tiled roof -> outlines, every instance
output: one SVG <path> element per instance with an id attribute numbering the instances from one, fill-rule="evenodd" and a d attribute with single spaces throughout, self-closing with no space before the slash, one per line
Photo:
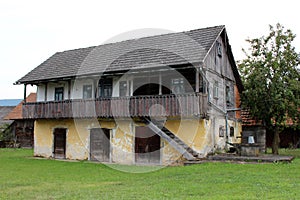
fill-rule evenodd
<path id="1" fill-rule="evenodd" d="M 183 32 L 153 36 L 113 43 L 103 45 L 60 52 L 56 53 L 22 78 L 16 82 L 19 84 L 42 81 L 45 80 L 72 77 L 79 75 L 83 75 L 98 74 L 105 71 L 120 71 L 141 68 L 155 67 L 164 65 L 176 65 L 202 62 L 217 38 L 225 28 L 225 26 L 217 26 Z"/>
<path id="2" fill-rule="evenodd" d="M 9 112 L 4 118 L 4 119 L 9 120 L 23 119 L 22 114 L 22 107 L 23 101 L 20 103 Z M 30 93 L 26 99 L 26 102 L 36 102 L 36 93 Z"/>
<path id="3" fill-rule="evenodd" d="M 255 119 L 250 116 L 250 111 L 248 109 L 244 109 L 241 111 L 241 115 L 242 121 L 243 126 L 257 126 L 262 125 L 261 122 L 257 122 Z"/>
<path id="4" fill-rule="evenodd" d="M 251 117 L 249 109 L 243 109 L 241 112 L 242 121 L 242 125 L 245 126 L 260 126 L 262 125 L 262 121 L 260 120 L 255 120 L 255 118 Z M 291 118 L 289 118 L 285 121 L 285 125 L 288 126 L 293 126 L 294 124 Z M 300 112 L 300 109 L 298 109 L 299 110 Z M 274 121 L 273 122 L 274 124 Z"/>

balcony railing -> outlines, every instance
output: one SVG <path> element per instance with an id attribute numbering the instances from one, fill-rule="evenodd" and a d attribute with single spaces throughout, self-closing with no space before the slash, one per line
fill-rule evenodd
<path id="1" fill-rule="evenodd" d="M 205 116 L 207 112 L 207 95 L 200 93 L 193 94 L 171 95 L 158 95 L 144 96 L 122 97 L 103 98 L 95 99 L 79 99 L 59 101 L 27 103 L 23 104 L 23 118 L 28 119 L 74 118 L 82 118 L 101 117 L 105 118 L 126 117 L 135 117 L 148 116 L 163 117 L 182 116 L 186 117 L 191 116 Z"/>

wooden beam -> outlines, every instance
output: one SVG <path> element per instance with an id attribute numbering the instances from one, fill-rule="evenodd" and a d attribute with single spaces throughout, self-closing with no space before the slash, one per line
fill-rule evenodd
<path id="1" fill-rule="evenodd" d="M 196 68 L 195 71 L 195 79 L 196 79 L 195 83 L 196 81 L 195 86 L 195 92 L 198 93 L 199 91 L 199 75 L 200 75 L 198 70 Z"/>
<path id="2" fill-rule="evenodd" d="M 71 80 L 68 80 L 68 99 L 71 99 Z"/>
<path id="3" fill-rule="evenodd" d="M 162 95 L 162 75 L 160 71 L 159 74 L 159 95 Z"/>
<path id="4" fill-rule="evenodd" d="M 44 100 L 47 101 L 47 95 L 48 91 L 47 93 L 48 87 L 48 82 L 46 82 L 45 85 L 45 91 L 44 96 Z"/>
<path id="5" fill-rule="evenodd" d="M 26 103 L 27 91 L 27 84 L 24 84 L 24 103 Z"/>
<path id="6" fill-rule="evenodd" d="M 96 79 L 93 80 L 94 90 L 94 98 L 97 98 L 98 92 L 98 80 Z"/>

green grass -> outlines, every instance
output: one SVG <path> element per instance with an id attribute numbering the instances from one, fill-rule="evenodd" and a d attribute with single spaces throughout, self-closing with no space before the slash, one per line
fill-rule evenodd
<path id="1" fill-rule="evenodd" d="M 174 167 L 168 167 L 149 173 L 127 173 L 115 170 L 104 165 L 86 162 L 65 162 L 53 160 L 41 159 L 36 159 L 32 158 L 32 150 L 16 149 L 0 149 L 0 199 L 300 199 L 300 150 L 289 151 L 284 149 L 284 154 L 292 153 L 298 157 L 290 164 L 240 164 L 218 163 L 207 163 L 199 165 Z M 124 168 L 133 169 L 144 168 L 146 167 L 128 166 L 124 166 Z"/>

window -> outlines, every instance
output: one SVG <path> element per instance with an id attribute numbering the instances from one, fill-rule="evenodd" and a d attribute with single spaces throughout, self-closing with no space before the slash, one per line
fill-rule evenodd
<path id="1" fill-rule="evenodd" d="M 221 43 L 217 41 L 216 43 L 216 47 L 217 55 L 220 57 L 222 57 L 222 44 Z"/>
<path id="2" fill-rule="evenodd" d="M 229 87 L 231 86 L 226 86 L 226 103 L 227 107 L 233 106 L 233 93 L 231 88 Z"/>
<path id="3" fill-rule="evenodd" d="M 92 98 L 92 85 L 84 85 L 83 88 L 83 99 L 88 99 Z"/>
<path id="4" fill-rule="evenodd" d="M 54 100 L 57 101 L 62 101 L 64 98 L 64 88 L 62 87 L 58 87 L 56 88 L 55 89 L 55 95 Z"/>
<path id="5" fill-rule="evenodd" d="M 218 98 L 219 96 L 219 83 L 216 81 L 215 80 L 213 87 L 213 96 L 214 98 Z"/>
<path id="6" fill-rule="evenodd" d="M 172 89 L 172 93 L 175 94 L 181 94 L 185 92 L 184 89 L 184 82 L 183 78 L 175 78 L 177 79 L 172 79 L 172 87 L 171 87 Z"/>
<path id="7" fill-rule="evenodd" d="M 234 137 L 234 127 L 230 127 L 230 137 Z"/>
<path id="8" fill-rule="evenodd" d="M 106 78 L 104 79 L 100 79 L 99 82 L 98 89 L 99 93 L 99 97 L 111 97 L 112 95 L 112 79 L 110 78 Z"/>
<path id="9" fill-rule="evenodd" d="M 119 96 L 127 96 L 127 81 L 120 81 L 119 84 Z"/>
<path id="10" fill-rule="evenodd" d="M 219 126 L 219 137 L 224 137 L 224 131 L 225 133 L 224 129 L 224 126 Z"/>

